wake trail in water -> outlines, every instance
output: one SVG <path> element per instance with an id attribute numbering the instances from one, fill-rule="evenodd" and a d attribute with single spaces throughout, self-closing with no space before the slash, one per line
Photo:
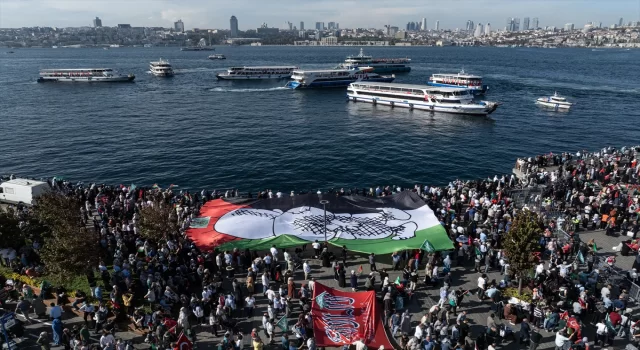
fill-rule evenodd
<path id="1" fill-rule="evenodd" d="M 199 72 L 216 71 L 224 71 L 227 69 L 225 68 L 209 68 L 201 67 L 199 68 L 192 68 L 178 69 L 174 69 L 175 74 L 176 73 L 195 73 Z"/>
<path id="2" fill-rule="evenodd" d="M 489 74 L 485 77 L 498 80 L 503 80 L 524 85 L 562 89 L 567 89 L 583 91 L 590 91 L 594 90 L 594 87 L 587 84 L 554 81 L 549 79 L 541 78 L 529 78 L 510 75 L 498 74 Z M 634 88 L 628 88 L 605 85 L 600 85 L 596 89 L 607 92 L 619 93 L 640 94 L 640 89 Z"/>
<path id="3" fill-rule="evenodd" d="M 285 87 L 278 87 L 259 89 L 254 88 L 244 89 L 232 89 L 217 87 L 215 88 L 209 89 L 209 91 L 216 92 L 255 92 L 270 91 L 287 90 L 287 88 Z"/>

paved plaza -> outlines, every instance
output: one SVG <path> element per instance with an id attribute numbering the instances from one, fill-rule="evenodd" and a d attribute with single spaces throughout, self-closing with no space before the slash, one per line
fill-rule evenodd
<path id="1" fill-rule="evenodd" d="M 622 241 L 623 237 L 606 236 L 603 231 L 587 231 L 579 234 L 581 239 L 586 242 L 593 238 L 599 248 L 598 255 L 602 257 L 612 255 L 618 256 L 616 266 L 624 271 L 630 270 L 634 260 L 633 256 L 624 257 L 611 250 Z M 468 294 L 464 299 L 458 310 L 467 310 L 472 339 L 485 330 L 487 318 L 491 311 L 490 301 L 480 302 L 476 295 Z M 412 314 L 412 333 L 420 319 L 439 298 L 439 287 L 427 287 L 420 281 L 414 299 L 407 306 Z M 257 292 L 256 299 L 257 305 L 252 318 L 236 317 L 245 339 L 246 348 L 250 348 L 249 334 L 252 328 L 258 328 L 262 337 L 266 339 L 262 326 L 261 318 L 267 307 L 266 298 Z M 472 261 L 470 266 L 452 266 L 453 287 L 475 292 L 479 274 L 473 271 Z M 318 282 L 333 288 L 350 291 L 350 288 L 339 288 L 330 268 L 323 268 L 319 259 L 309 259 L 312 269 L 312 275 Z M 196 345 L 198 349 L 215 349 L 221 338 L 212 335 L 210 326 L 199 325 L 194 328 L 197 338 Z M 349 277 L 351 270 L 357 270 L 362 264 L 364 272 L 359 278 L 359 289 L 364 290 L 365 275 L 370 272 L 366 254 L 349 254 L 346 270 Z M 43 321 L 27 326 L 27 333 L 20 347 L 27 349 L 39 347 L 34 343 L 38 335 L 43 329 L 50 332 L 51 328 L 49 321 Z M 126 340 L 131 339 L 139 349 L 148 348 L 141 333 L 124 330 L 118 332 L 116 336 Z M 390 256 L 378 256 L 377 261 L 378 269 L 387 268 L 391 282 L 401 275 L 401 271 L 392 271 Z M 553 349 L 555 334 L 542 331 L 543 342 L 538 349 Z M 80 325 L 83 319 L 68 311 L 63 322 L 66 328 L 75 324 Z M 583 334 L 593 341 L 595 333 L 593 324 L 587 324 Z M 300 311 L 295 300 L 293 314 L 289 320 L 289 326 L 293 325 Z M 512 341 L 501 344 L 500 349 L 515 349 L 520 348 Z M 489 280 L 502 280 L 498 270 L 488 272 Z M 303 272 L 299 269 L 295 274 L 296 286 L 300 286 L 303 279 Z M 623 349 L 627 342 L 616 338 L 613 349 Z M 280 349 L 280 339 L 282 332 L 278 329 L 275 337 L 277 344 L 271 348 Z M 244 273 L 237 273 L 237 279 L 244 282 Z M 309 247 L 304 254 L 309 257 L 314 251 Z M 376 289 L 379 290 L 381 281 L 376 277 Z M 519 326 L 509 326 L 517 332 Z M 418 272 L 423 273 L 424 265 Z M 95 336 L 93 340 L 97 341 L 99 337 Z M 261 290 L 261 286 L 257 286 L 257 290 Z M 230 284 L 227 279 L 224 284 Z M 635 309 L 634 303 L 630 306 Z"/>

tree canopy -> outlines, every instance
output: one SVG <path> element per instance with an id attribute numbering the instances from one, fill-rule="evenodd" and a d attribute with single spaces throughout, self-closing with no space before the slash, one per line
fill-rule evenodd
<path id="1" fill-rule="evenodd" d="M 528 210 L 523 210 L 516 214 L 511 227 L 505 234 L 503 241 L 503 245 L 509 262 L 509 267 L 520 281 L 526 272 L 533 268 L 538 261 L 538 257 L 533 254 L 539 250 L 539 238 L 544 229 L 543 223 L 536 213 Z"/>
<path id="2" fill-rule="evenodd" d="M 168 204 L 162 200 L 155 200 L 152 206 L 143 207 L 140 211 L 140 221 L 139 226 L 141 235 L 147 239 L 158 240 L 165 239 L 169 236 L 178 232 L 179 228 L 178 224 L 177 215 L 172 205 Z"/>
<path id="3" fill-rule="evenodd" d="M 14 247 L 12 248 L 17 249 L 24 244 L 24 235 L 20 227 L 19 223 L 20 221 L 13 208 L 4 208 L 0 207 L 0 240 L 3 246 L 8 247 Z"/>
<path id="4" fill-rule="evenodd" d="M 82 220 L 80 209 L 82 205 L 79 199 L 54 192 L 49 192 L 38 197 L 34 210 L 35 215 L 41 223 L 45 225 L 49 232 L 45 237 L 41 254 L 41 258 L 44 263 L 48 273 L 58 276 L 62 279 L 69 278 L 86 271 L 87 266 L 91 266 L 97 263 L 98 256 L 97 252 L 98 248 L 97 234 L 88 231 Z"/>

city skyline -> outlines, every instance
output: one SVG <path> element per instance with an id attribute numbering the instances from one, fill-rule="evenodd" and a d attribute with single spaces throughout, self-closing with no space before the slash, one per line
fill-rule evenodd
<path id="1" fill-rule="evenodd" d="M 617 24 L 622 16 L 627 21 L 637 21 L 640 14 L 640 0 L 612 0 L 605 2 L 594 0 L 522 0 L 515 2 L 504 0 L 462 0 L 425 5 L 418 5 L 407 0 L 401 0 L 391 3 L 380 0 L 369 0 L 366 7 L 359 7 L 358 16 L 353 16 L 350 11 L 344 11 L 344 0 L 321 0 L 301 6 L 295 0 L 282 0 L 276 4 L 250 0 L 239 0 L 232 2 L 193 0 L 140 0 L 132 3 L 121 0 L 86 0 L 81 2 L 73 0 L 0 0 L 0 27 L 5 28 L 40 26 L 70 27 L 91 26 L 94 17 L 100 17 L 103 26 L 115 26 L 120 23 L 128 23 L 137 26 L 149 26 L 172 27 L 176 21 L 182 20 L 186 29 L 198 28 L 229 29 L 229 17 L 234 14 L 239 20 L 239 30 L 255 29 L 265 22 L 271 27 L 279 27 L 282 22 L 332 22 L 341 23 L 340 28 L 383 28 L 385 24 L 402 27 L 409 21 L 417 21 L 421 24 L 423 17 L 429 23 L 439 22 L 440 29 L 465 29 L 466 22 L 470 19 L 478 23 L 504 23 L 504 18 L 540 18 L 539 26 L 553 26 L 560 27 L 569 22 L 579 25 L 589 22 L 602 22 L 606 25 Z M 356 6 L 363 0 L 346 0 Z"/>

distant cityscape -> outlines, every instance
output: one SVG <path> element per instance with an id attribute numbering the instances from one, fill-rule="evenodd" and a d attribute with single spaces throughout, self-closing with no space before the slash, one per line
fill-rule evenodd
<path id="1" fill-rule="evenodd" d="M 298 26 L 286 20 L 281 27 L 270 26 L 266 23 L 255 29 L 239 30 L 239 18 L 231 15 L 228 29 L 209 29 L 195 28 L 185 31 L 185 24 L 181 19 L 174 22 L 173 28 L 155 27 L 136 27 L 129 24 L 118 24 L 114 26 L 104 26 L 101 18 L 97 17 L 92 20 L 92 26 L 59 28 L 55 27 L 0 28 L 0 47 L 20 48 L 103 47 L 139 46 L 148 47 L 180 47 L 214 45 L 250 45 L 345 46 L 351 45 L 364 46 L 487 46 L 544 47 L 618 47 L 631 48 L 640 47 L 640 21 L 625 22 L 621 17 L 617 23 L 605 25 L 601 22 L 589 22 L 583 25 L 567 23 L 562 27 L 550 26 L 540 26 L 539 18 L 507 18 L 505 26 L 477 23 L 469 19 L 464 27 L 452 29 L 442 29 L 438 20 L 433 21 L 430 27 L 427 18 L 409 22 L 404 26 L 386 25 L 382 28 L 341 28 L 338 22 L 315 22 L 311 28 L 305 27 L 305 22 L 300 21 Z"/>

